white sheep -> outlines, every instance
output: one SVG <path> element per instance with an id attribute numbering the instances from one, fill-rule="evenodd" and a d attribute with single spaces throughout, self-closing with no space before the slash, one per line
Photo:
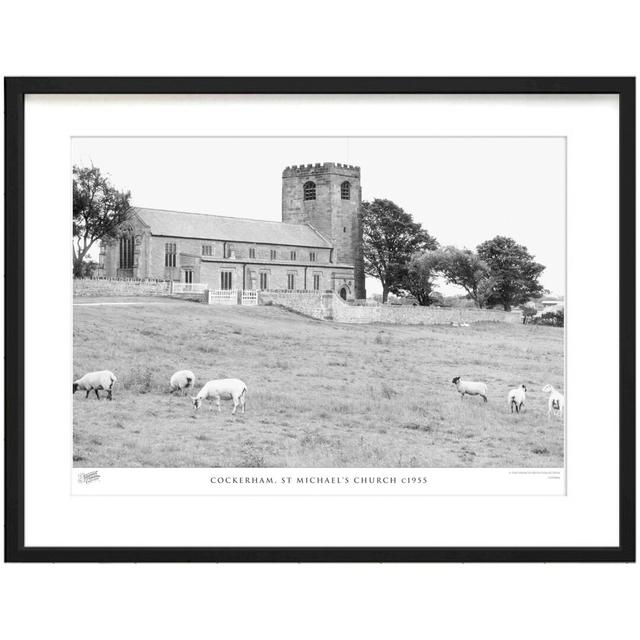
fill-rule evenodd
<path id="1" fill-rule="evenodd" d="M 73 394 L 78 390 L 86 390 L 86 394 L 85 398 L 88 398 L 90 391 L 94 390 L 97 398 L 100 399 L 98 390 L 107 390 L 107 400 L 112 400 L 112 394 L 113 386 L 117 379 L 113 373 L 107 370 L 87 373 L 73 383 Z"/>
<path id="2" fill-rule="evenodd" d="M 508 400 L 512 414 L 515 408 L 516 413 L 519 413 L 523 408 L 525 403 L 527 387 L 523 384 L 517 388 L 511 389 L 508 394 Z"/>
<path id="3" fill-rule="evenodd" d="M 461 380 L 459 376 L 457 376 L 452 379 L 452 383 L 455 384 L 458 391 L 461 395 L 461 399 L 464 399 L 465 394 L 473 396 L 476 395 L 480 395 L 487 403 L 487 386 L 485 383 L 472 381 Z"/>
<path id="4" fill-rule="evenodd" d="M 193 372 L 188 370 L 180 370 L 172 375 L 170 381 L 170 393 L 179 390 L 184 394 L 186 389 L 193 388 L 195 384 L 195 376 Z"/>
<path id="5" fill-rule="evenodd" d="M 234 405 L 232 415 L 236 413 L 237 407 L 240 405 L 243 414 L 245 411 L 245 402 L 247 387 L 245 383 L 238 379 L 221 379 L 219 380 L 212 380 L 206 383 L 195 397 L 191 396 L 194 408 L 194 410 L 198 410 L 203 401 L 207 399 L 211 401 L 215 400 L 219 412 L 221 411 L 220 400 L 232 400 Z M 210 410 L 212 410 L 212 404 L 210 404 Z"/>
<path id="6" fill-rule="evenodd" d="M 549 393 L 548 408 L 548 417 L 553 413 L 554 416 L 559 416 L 563 414 L 565 402 L 563 394 L 557 391 L 552 385 L 548 384 L 543 387 L 542 392 Z"/>

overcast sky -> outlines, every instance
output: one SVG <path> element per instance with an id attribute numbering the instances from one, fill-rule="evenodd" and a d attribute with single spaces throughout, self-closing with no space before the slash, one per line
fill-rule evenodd
<path id="1" fill-rule="evenodd" d="M 271 220 L 281 219 L 281 172 L 287 165 L 323 162 L 341 162 L 361 166 L 362 199 L 389 198 L 407 211 L 444 245 L 474 248 L 481 242 L 500 234 L 510 236 L 523 245 L 546 267 L 540 281 L 555 294 L 564 295 L 565 260 L 565 138 L 510 138 L 74 138 L 72 144 L 72 164 L 97 166 L 109 174 L 115 187 L 132 191 L 132 205 Z M 378 282 L 367 279 L 368 294 L 382 290 Z M 443 293 L 457 293 L 457 288 L 444 286 Z"/>

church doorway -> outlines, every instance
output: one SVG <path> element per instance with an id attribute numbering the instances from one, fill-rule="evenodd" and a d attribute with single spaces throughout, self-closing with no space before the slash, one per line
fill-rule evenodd
<path id="1" fill-rule="evenodd" d="M 340 297 L 344 300 L 348 299 L 347 298 L 347 288 L 343 286 L 340 290 L 339 293 Z"/>

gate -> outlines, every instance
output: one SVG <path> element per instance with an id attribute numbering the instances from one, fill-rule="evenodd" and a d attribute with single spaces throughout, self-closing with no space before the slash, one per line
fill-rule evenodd
<path id="1" fill-rule="evenodd" d="M 230 290 L 209 290 L 208 294 L 208 304 L 231 305 L 238 305 L 238 289 L 232 289 Z"/>
<path id="2" fill-rule="evenodd" d="M 258 292 L 254 290 L 242 290 L 241 303 L 243 305 L 258 305 Z"/>

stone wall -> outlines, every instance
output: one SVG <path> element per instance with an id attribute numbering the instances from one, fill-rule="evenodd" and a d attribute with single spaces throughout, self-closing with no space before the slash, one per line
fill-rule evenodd
<path id="1" fill-rule="evenodd" d="M 332 302 L 333 320 L 346 323 L 383 323 L 417 325 L 429 325 L 459 323 L 494 322 L 516 323 L 521 321 L 519 314 L 514 314 L 498 310 L 491 310 L 472 308 L 449 308 L 410 306 L 406 305 L 398 306 L 385 305 L 375 306 L 359 306 L 346 304 L 334 295 Z"/>
<path id="2" fill-rule="evenodd" d="M 334 293 L 284 293 L 260 292 L 260 303 L 263 304 L 269 301 L 315 318 L 353 324 L 380 323 L 416 325 L 430 325 L 460 323 L 489 322 L 520 323 L 521 319 L 520 315 L 497 310 L 489 310 L 473 308 L 446 308 L 411 306 L 392 306 L 388 305 L 368 306 L 347 304 Z"/>
<path id="3" fill-rule="evenodd" d="M 221 289 L 221 271 L 231 272 L 231 288 L 254 290 L 260 289 L 260 273 L 267 273 L 267 289 L 284 290 L 288 288 L 288 275 L 292 274 L 294 278 L 294 289 L 313 289 L 314 275 L 320 275 L 320 290 L 339 288 L 345 282 L 349 284 L 349 289 L 353 291 L 353 269 L 348 267 L 313 265 L 306 266 L 297 264 L 264 264 L 246 263 L 239 261 L 222 261 L 218 262 L 202 260 L 200 267 L 199 281 L 208 284 L 210 289 Z"/>
<path id="4" fill-rule="evenodd" d="M 259 294 L 259 304 L 276 304 L 317 319 L 331 319 L 332 314 L 331 305 L 331 300 L 334 294 L 319 294 L 312 292 L 296 292 L 288 293 L 284 292 L 262 291 Z"/>
<path id="5" fill-rule="evenodd" d="M 74 279 L 73 284 L 73 293 L 74 297 L 96 296 L 155 296 L 153 295 L 164 296 L 169 295 L 170 289 L 169 283 L 160 281 L 130 280 L 88 279 Z"/>
<path id="6" fill-rule="evenodd" d="M 329 266 L 336 263 L 331 263 L 331 250 L 327 248 L 304 247 L 289 245 L 278 245 L 237 242 L 227 242 L 188 238 L 153 236 L 147 233 L 136 233 L 134 278 L 153 278 L 183 280 L 183 267 L 194 268 L 194 282 L 207 282 L 199 276 L 199 261 L 216 260 L 224 260 L 225 244 L 227 252 L 233 251 L 235 255 L 235 262 L 261 263 L 290 263 L 297 267 L 307 264 L 310 270 L 315 265 Z M 119 239 L 102 244 L 100 253 L 101 275 L 107 278 L 116 278 L 119 274 Z M 176 268 L 165 267 L 165 243 L 176 243 Z M 211 247 L 211 256 L 203 256 L 203 248 L 206 244 Z M 255 250 L 255 259 L 248 258 L 250 249 Z M 310 253 L 315 253 L 315 261 L 310 261 Z M 274 261 L 271 257 L 271 250 L 277 253 Z M 295 259 L 291 259 L 291 251 L 295 251 Z"/>

